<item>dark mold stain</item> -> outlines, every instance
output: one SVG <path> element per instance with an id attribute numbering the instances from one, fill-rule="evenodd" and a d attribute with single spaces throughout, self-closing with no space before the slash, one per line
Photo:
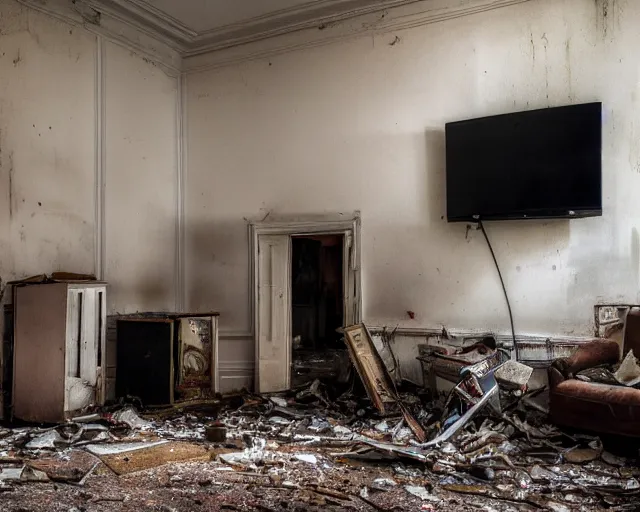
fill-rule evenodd
<path id="1" fill-rule="evenodd" d="M 598 31 L 601 31 L 603 39 L 605 39 L 612 34 L 614 26 L 614 15 L 616 8 L 616 0 L 595 0 L 596 14 L 596 22 Z"/>
<path id="2" fill-rule="evenodd" d="M 546 33 L 542 33 L 541 40 L 543 41 L 545 54 L 545 73 L 546 95 L 546 99 L 549 100 L 549 80 L 548 57 L 548 46 L 549 42 Z"/>
<path id="3" fill-rule="evenodd" d="M 101 21 L 101 12 L 94 9 L 81 3 L 78 3 L 77 0 L 72 0 L 75 10 L 79 13 L 85 23 L 99 26 Z"/>
<path id="4" fill-rule="evenodd" d="M 20 50 L 19 49 L 16 58 L 12 60 L 14 67 L 17 67 L 18 65 L 22 60 L 22 58 L 20 54 Z"/>
<path id="5" fill-rule="evenodd" d="M 572 81 L 571 58 L 571 42 L 569 38 L 565 45 L 565 55 L 567 76 L 568 82 L 569 92 L 568 96 L 570 101 L 573 101 Z"/>
<path id="6" fill-rule="evenodd" d="M 530 31 L 530 41 L 532 58 L 532 62 L 535 66 L 536 53 L 535 49 L 535 45 L 532 31 Z"/>

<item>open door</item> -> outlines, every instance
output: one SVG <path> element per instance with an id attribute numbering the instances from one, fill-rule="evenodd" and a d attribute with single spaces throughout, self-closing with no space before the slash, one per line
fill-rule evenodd
<path id="1" fill-rule="evenodd" d="M 258 295 L 257 328 L 258 337 L 257 344 L 257 361 L 256 390 L 260 393 L 276 392 L 289 389 L 291 369 L 291 296 L 290 291 L 291 239 L 290 235 L 260 235 L 258 239 L 258 258 L 257 273 Z"/>
<path id="2" fill-rule="evenodd" d="M 358 295 L 358 288 L 356 280 L 356 272 L 358 272 L 355 256 L 355 252 L 354 235 L 352 231 L 346 231 L 344 235 L 343 258 L 343 278 L 344 326 L 354 325 L 360 321 L 360 317 L 358 309 L 359 300 Z"/>

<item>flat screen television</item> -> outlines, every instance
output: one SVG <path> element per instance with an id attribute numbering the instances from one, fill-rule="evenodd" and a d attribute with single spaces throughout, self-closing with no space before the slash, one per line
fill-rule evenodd
<path id="1" fill-rule="evenodd" d="M 548 218 L 576 218 L 602 215 L 602 106 L 600 102 L 520 112 L 467 120 L 446 124 L 446 176 L 447 218 L 449 222 L 510 219 Z"/>

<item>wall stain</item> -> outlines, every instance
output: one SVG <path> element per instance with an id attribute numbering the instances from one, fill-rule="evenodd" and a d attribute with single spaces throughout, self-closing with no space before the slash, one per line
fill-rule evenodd
<path id="1" fill-rule="evenodd" d="M 631 260 L 633 268 L 633 272 L 636 286 L 640 286 L 640 236 L 636 227 L 633 227 L 631 233 Z M 638 297 L 640 300 L 640 292 L 638 292 Z"/>
<path id="2" fill-rule="evenodd" d="M 13 181 L 14 170 L 13 165 L 13 151 L 4 151 L 5 142 L 2 130 L 0 130 L 0 170 L 6 170 L 6 173 L 8 181 L 8 198 L 9 218 L 13 219 L 13 202 L 14 204 L 13 196 L 14 192 Z"/>
<path id="3" fill-rule="evenodd" d="M 543 42 L 545 54 L 545 77 L 546 95 L 546 99 L 549 100 L 549 80 L 548 57 L 548 46 L 549 42 L 546 33 L 542 34 L 541 39 Z"/>
<path id="4" fill-rule="evenodd" d="M 532 60 L 532 65 L 535 66 L 536 54 L 535 45 L 532 31 L 530 31 L 530 41 Z"/>
<path id="5" fill-rule="evenodd" d="M 8 158 L 8 163 L 9 167 L 8 171 L 9 187 L 9 216 L 11 220 L 13 217 L 13 188 L 14 190 L 13 183 L 14 170 L 13 161 L 13 151 L 10 151 Z"/>
<path id="6" fill-rule="evenodd" d="M 571 60 L 571 40 L 567 39 L 565 46 L 565 54 L 567 77 L 567 81 L 569 90 L 568 95 L 570 101 L 573 101 L 572 79 Z"/>
<path id="7" fill-rule="evenodd" d="M 596 24 L 598 32 L 602 35 L 603 39 L 607 39 L 608 37 L 613 35 L 615 24 L 614 15 L 616 11 L 616 0 L 595 0 L 596 14 Z"/>
<path id="8" fill-rule="evenodd" d="M 15 59 L 12 60 L 14 67 L 17 67 L 18 65 L 22 60 L 21 53 L 20 55 L 20 50 L 18 49 L 17 55 Z"/>
<path id="9" fill-rule="evenodd" d="M 77 2 L 74 0 L 72 2 L 73 8 L 82 18 L 84 22 L 88 23 L 93 25 L 100 26 L 101 22 L 101 12 L 98 11 L 89 6 Z"/>

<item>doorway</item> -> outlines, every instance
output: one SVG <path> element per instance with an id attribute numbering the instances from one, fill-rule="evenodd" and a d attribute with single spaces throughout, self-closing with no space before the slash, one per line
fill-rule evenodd
<path id="1" fill-rule="evenodd" d="M 256 391 L 262 393 L 282 391 L 316 378 L 322 374 L 333 380 L 341 378 L 340 370 L 349 371 L 348 355 L 336 329 L 359 322 L 361 307 L 359 254 L 360 220 L 357 214 L 351 219 L 299 222 L 261 222 L 251 224 L 254 337 L 256 352 Z"/>
<path id="2" fill-rule="evenodd" d="M 305 385 L 317 379 L 335 382 L 345 381 L 348 376 L 348 354 L 339 331 L 344 325 L 344 298 L 343 287 L 344 263 L 343 259 L 345 238 L 343 233 L 331 235 L 305 235 L 292 237 L 291 266 L 291 315 L 292 353 L 291 386 L 295 388 Z"/>

